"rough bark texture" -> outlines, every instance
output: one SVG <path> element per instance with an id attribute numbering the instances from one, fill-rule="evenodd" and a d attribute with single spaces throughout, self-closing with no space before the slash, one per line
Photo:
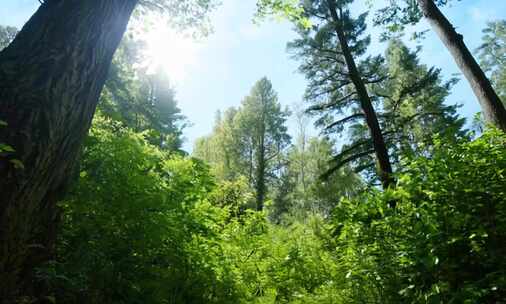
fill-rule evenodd
<path id="1" fill-rule="evenodd" d="M 335 0 L 327 0 L 331 17 L 335 25 L 335 29 L 348 70 L 352 82 L 359 98 L 361 107 L 373 142 L 373 145 L 378 166 L 378 173 L 384 189 L 386 189 L 393 186 L 395 182 L 393 176 L 393 172 L 384 138 L 373 106 L 365 84 L 361 77 L 350 49 L 343 29 L 341 25 L 342 23 L 338 15 Z"/>
<path id="2" fill-rule="evenodd" d="M 58 214 L 56 203 L 65 191 L 74 170 L 82 141 L 88 130 L 115 51 L 123 35 L 137 0 L 46 0 L 10 45 L 0 53 L 0 120 L 7 122 L 8 126 L 0 129 L 0 142 L 11 145 L 16 151 L 10 155 L 0 157 L 0 303 L 12 303 L 17 296 L 35 293 L 33 279 L 33 269 L 52 257 Z M 16 169 L 8 159 L 20 159 L 25 169 Z"/>
<path id="3" fill-rule="evenodd" d="M 455 29 L 449 21 L 442 13 L 437 6 L 432 0 L 417 0 L 420 9 L 453 57 L 456 63 L 468 81 L 481 106 L 483 114 L 487 122 L 491 123 L 506 132 L 506 110 L 500 99 L 491 84 L 489 80 L 465 44 L 462 35 L 457 33 Z"/>

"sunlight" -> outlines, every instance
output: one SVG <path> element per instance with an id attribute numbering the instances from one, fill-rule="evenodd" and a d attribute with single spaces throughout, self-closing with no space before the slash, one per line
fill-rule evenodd
<path id="1" fill-rule="evenodd" d="M 506 303 L 506 108 L 506 0 L 74 0 L 0 0 L 0 304 L 31 303 L 93 304 L 98 303 L 150 304 L 179 303 L 391 304 L 414 303 Z"/>
<path id="2" fill-rule="evenodd" d="M 160 68 L 169 76 L 171 80 L 177 83 L 185 79 L 191 66 L 195 65 L 199 45 L 190 35 L 178 32 L 165 26 L 156 26 L 149 30 L 142 39 L 145 40 L 147 47 L 145 52 L 146 60 L 146 64 L 148 68 L 148 73 L 153 73 Z"/>

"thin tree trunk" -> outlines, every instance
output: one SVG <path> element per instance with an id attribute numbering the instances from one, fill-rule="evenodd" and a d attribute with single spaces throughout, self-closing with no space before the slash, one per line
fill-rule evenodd
<path id="1" fill-rule="evenodd" d="M 71 179 L 82 142 L 88 131 L 114 53 L 126 29 L 127 23 L 138 0 L 46 0 L 24 27 L 13 42 L 0 53 L 0 120 L 7 122 L 8 126 L 0 129 L 0 142 L 8 144 L 16 150 L 12 155 L 0 158 L 0 298 L 6 303 L 14 302 L 13 298 L 21 293 L 33 293 L 32 270 L 52 257 L 58 220 L 57 201 L 62 197 Z M 16 169 L 8 158 L 20 159 L 25 169 Z"/>
<path id="2" fill-rule="evenodd" d="M 262 114 L 262 118 L 260 124 L 260 133 L 259 144 L 257 148 L 257 152 L 256 181 L 256 196 L 257 210 L 262 211 L 264 206 L 265 194 L 265 168 L 266 164 L 265 155 L 265 109 L 262 109 L 263 113 Z"/>
<path id="3" fill-rule="evenodd" d="M 306 124 L 304 118 L 304 112 L 297 111 L 296 115 L 297 121 L 299 127 L 299 131 L 300 133 L 299 137 L 301 141 L 300 166 L 300 177 L 303 189 L 303 192 L 306 193 L 307 191 L 306 181 L 305 176 L 306 176 L 305 172 L 306 166 L 306 140 L 307 142 L 306 135 Z"/>
<path id="4" fill-rule="evenodd" d="M 500 99 L 491 84 L 489 80 L 465 44 L 462 35 L 457 33 L 455 29 L 432 0 L 417 0 L 420 8 L 434 30 L 442 41 L 453 57 L 457 65 L 468 81 L 481 106 L 486 121 L 496 126 L 506 132 L 506 110 Z"/>
<path id="5" fill-rule="evenodd" d="M 386 189 L 393 186 L 395 181 L 394 181 L 392 168 L 389 157 L 388 152 L 380 126 L 368 92 L 359 72 L 352 54 L 349 48 L 347 39 L 341 25 L 342 25 L 342 21 L 338 15 L 335 0 L 327 0 L 331 17 L 335 25 L 335 30 L 338 37 L 342 52 L 352 81 L 360 101 L 361 107 L 364 113 L 365 117 L 370 133 L 372 139 L 378 166 L 379 175 L 383 188 Z"/>
<path id="6" fill-rule="evenodd" d="M 306 181 L 306 176 L 305 172 L 306 166 L 306 148 L 305 150 L 306 143 L 306 139 L 304 134 L 302 141 L 302 145 L 301 150 L 302 148 L 301 159 L 301 180 L 304 194 L 306 194 L 307 190 Z"/>
<path id="7" fill-rule="evenodd" d="M 253 174 L 254 161 L 253 156 L 253 148 L 254 144 L 253 143 L 253 139 L 250 138 L 248 139 L 249 143 L 249 152 L 248 150 L 249 158 L 249 177 L 248 182 L 249 180 L 250 185 L 252 185 L 254 181 Z"/>

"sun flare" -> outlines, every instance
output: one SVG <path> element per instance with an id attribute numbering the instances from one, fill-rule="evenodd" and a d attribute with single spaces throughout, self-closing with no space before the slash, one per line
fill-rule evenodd
<path id="1" fill-rule="evenodd" d="M 190 68 L 196 63 L 197 53 L 200 45 L 190 35 L 176 31 L 167 27 L 157 26 L 148 31 L 143 38 L 146 43 L 146 49 L 145 53 L 148 69 L 148 73 L 161 69 L 169 76 L 172 81 L 176 82 L 184 80 L 188 73 Z"/>

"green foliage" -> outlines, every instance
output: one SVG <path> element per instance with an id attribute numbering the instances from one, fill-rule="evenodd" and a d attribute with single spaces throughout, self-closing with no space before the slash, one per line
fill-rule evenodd
<path id="1" fill-rule="evenodd" d="M 411 51 L 399 40 L 391 40 L 385 56 L 364 57 L 371 39 L 366 34 L 366 13 L 362 14 L 355 18 L 351 17 L 347 7 L 350 1 L 338 1 L 337 5 L 343 9 L 342 18 L 349 42 L 350 51 L 356 60 L 360 76 L 367 87 L 368 93 L 374 103 L 374 108 L 390 158 L 396 170 L 400 170 L 398 161 L 400 157 L 409 154 L 421 155 L 429 152 L 432 145 L 432 135 L 437 134 L 451 140 L 463 135 L 461 131 L 464 121 L 456 115 L 457 106 L 449 106 L 445 104 L 446 98 L 456 80 L 442 81 L 441 70 L 420 64 L 416 51 Z M 339 40 L 335 37 L 333 22 L 329 15 L 324 1 L 304 1 L 306 15 L 315 21 L 311 29 L 299 28 L 300 37 L 289 44 L 289 48 L 300 62 L 299 71 L 305 75 L 308 81 L 305 98 L 310 104 L 307 111 L 317 117 L 316 124 L 328 136 L 345 137 L 349 140 L 344 142 L 339 152 L 334 155 L 333 166 L 329 168 L 329 174 L 349 163 L 356 172 L 362 172 L 373 182 L 377 180 L 375 154 L 375 150 L 359 96 L 351 78 L 348 66 L 344 61 L 342 46 Z"/>
<path id="2" fill-rule="evenodd" d="M 341 169 L 334 172 L 325 180 L 320 177 L 330 169 L 333 152 L 333 143 L 328 140 L 315 138 L 310 138 L 307 143 L 300 142 L 289 149 L 287 155 L 287 163 L 284 170 L 284 174 L 280 177 L 274 191 L 272 202 L 268 207 L 268 215 L 271 220 L 278 223 L 285 221 L 291 222 L 295 219 L 302 220 L 311 215 L 318 215 L 324 218 L 328 217 L 332 210 L 343 197 L 350 198 L 356 195 L 363 186 L 362 179 L 347 167 Z"/>
<path id="3" fill-rule="evenodd" d="M 245 177 L 240 177 L 233 181 L 223 181 L 217 185 L 216 189 L 210 194 L 209 200 L 213 206 L 227 209 L 231 217 L 237 218 L 243 214 L 249 209 L 254 209 L 255 205 L 254 197 L 254 193 Z"/>
<path id="4" fill-rule="evenodd" d="M 10 166 L 11 164 L 14 168 L 19 170 L 24 169 L 24 165 L 23 164 L 19 159 L 13 158 L 15 155 L 15 149 L 10 145 L 0 142 L 0 158 L 8 158 L 9 160 Z M 7 127 L 8 124 L 4 121 L 0 120 L 0 128 Z"/>
<path id="5" fill-rule="evenodd" d="M 64 303 L 353 303 L 496 303 L 506 296 L 506 247 L 502 241 L 506 238 L 506 135 L 492 129 L 474 141 L 465 138 L 450 142 L 443 137 L 436 139 L 430 155 L 403 158 L 405 172 L 399 175 L 397 189 L 381 192 L 373 188 L 359 197 L 342 189 L 342 183 L 350 182 L 345 171 L 335 176 L 334 182 L 317 183 L 316 175 L 327 163 L 332 145 L 325 141 L 311 140 L 307 148 L 290 157 L 298 158 L 303 151 L 310 160 L 304 162 L 307 191 L 300 191 L 300 163 L 287 171 L 295 188 L 288 188 L 289 201 L 307 200 L 309 206 L 292 206 L 296 212 L 323 202 L 326 217 L 333 206 L 332 217 L 326 219 L 316 212 L 285 219 L 283 226 L 268 222 L 267 213 L 250 210 L 255 196 L 245 177 L 216 184 L 204 162 L 171 154 L 149 143 L 145 133 L 137 133 L 119 123 L 98 115 L 83 151 L 79 181 L 68 198 L 61 203 L 63 223 L 57 249 L 57 259 L 39 271 L 38 275 L 54 292 L 48 296 Z M 394 210 L 389 206 L 393 199 L 398 204 Z"/>
<path id="6" fill-rule="evenodd" d="M 386 303 L 496 303 L 506 296 L 505 265 L 506 247 L 503 241 L 506 236 L 506 176 L 504 170 L 506 166 L 506 136 L 498 131 L 489 131 L 475 141 L 462 140 L 457 146 L 439 141 L 431 158 L 422 157 L 407 160 L 406 173 L 400 175 L 397 190 L 381 193 L 374 191 L 360 200 L 343 200 L 335 212 L 334 219 L 339 261 L 348 268 L 349 292 L 351 302 Z M 396 200 L 398 206 L 395 210 L 388 207 L 391 200 Z"/>
<path id="7" fill-rule="evenodd" d="M 149 17 L 158 16 L 160 22 L 165 22 L 170 27 L 176 27 L 180 29 L 196 29 L 196 33 L 206 35 L 210 32 L 209 13 L 215 9 L 220 3 L 220 1 L 214 0 L 140 0 L 135 14 L 138 19 L 145 19 L 146 15 L 151 15 Z"/>
<path id="8" fill-rule="evenodd" d="M 63 212 L 63 228 L 57 253 L 61 257 L 51 270 L 59 275 L 52 277 L 56 294 L 66 303 L 185 303 L 226 303 L 220 299 L 225 295 L 230 297 L 234 292 L 221 285 L 228 279 L 217 275 L 213 263 L 220 263 L 213 233 L 214 218 L 220 218 L 220 210 L 209 208 L 205 199 L 213 187 L 213 182 L 204 164 L 194 160 L 168 155 L 148 143 L 143 135 L 134 133 L 114 122 L 98 117 L 87 141 L 83 154 L 79 182 L 71 194 L 61 205 Z"/>
<path id="9" fill-rule="evenodd" d="M 6 144 L 0 143 L 0 153 L 4 154 L 9 153 L 15 152 L 15 151 L 11 146 Z"/>
<path id="10" fill-rule="evenodd" d="M 405 31 L 406 25 L 415 25 L 423 18 L 423 14 L 418 5 L 417 0 L 388 0 L 386 6 L 378 9 L 375 15 L 374 22 L 377 25 L 383 25 L 387 31 L 382 34 L 383 40 L 387 40 L 397 36 Z M 462 1 L 460 0 L 431 0 L 438 6 L 444 6 L 452 2 Z M 415 32 L 412 38 L 419 38 L 423 37 L 424 32 Z M 369 6 L 372 8 L 374 2 L 372 0 L 368 0 Z"/>
<path id="11" fill-rule="evenodd" d="M 197 140 L 194 150 L 193 155 L 211 164 L 213 173 L 221 180 L 233 180 L 242 176 L 246 178 L 257 195 L 257 206 L 262 204 L 270 186 L 277 177 L 275 172 L 280 169 L 280 160 L 284 150 L 290 142 L 290 137 L 287 132 L 286 121 L 290 113 L 287 108 L 283 110 L 270 81 L 264 77 L 255 83 L 249 95 L 244 98 L 239 109 L 231 108 L 226 111 L 223 116 L 219 112 L 212 135 Z"/>
<path id="12" fill-rule="evenodd" d="M 472 142 L 461 130 L 464 121 L 455 114 L 457 107 L 444 104 L 454 81 L 443 81 L 439 70 L 420 64 L 416 54 L 397 40 L 391 41 L 385 56 L 365 57 L 369 40 L 365 24 L 366 13 L 353 18 L 346 8 L 352 0 L 337 0 L 352 55 L 357 59 L 359 73 L 372 97 L 387 144 L 398 173 L 396 188 L 382 192 L 373 187 L 367 187 L 356 172 L 374 166 L 369 134 L 332 24 L 326 1 L 259 0 L 259 16 L 285 16 L 296 23 L 300 38 L 289 45 L 301 62 L 300 69 L 310 81 L 305 98 L 312 104 L 309 110 L 318 115 L 317 125 L 324 127 L 327 138 L 306 138 L 303 116 L 299 117 L 300 136 L 291 147 L 286 125 L 289 111 L 281 106 L 268 78 L 259 79 L 240 106 L 218 114 L 212 134 L 197 141 L 192 159 L 179 153 L 184 120 L 166 75 L 132 68 L 142 61 L 142 43 L 128 36 L 116 55 L 95 121 L 83 149 L 78 179 L 68 197 L 60 203 L 62 221 L 55 260 L 38 270 L 38 279 L 52 291 L 44 300 L 55 303 L 330 303 L 500 303 L 506 296 L 506 134 L 490 129 Z M 156 10 L 182 15 L 173 21 L 183 26 L 205 24 L 204 15 L 215 6 L 213 1 L 157 1 L 141 0 L 138 15 Z M 480 50 L 497 86 L 501 87 L 503 23 L 490 25 Z M 380 22 L 392 26 L 391 30 L 401 30 L 405 24 L 417 22 L 420 16 L 415 1 L 392 1 L 392 11 L 383 10 Z M 336 157 L 336 141 L 330 137 L 345 131 L 348 142 Z M 12 147 L 0 143 L 0 157 L 14 155 Z M 352 167 L 335 165 L 341 156 L 351 160 Z M 0 45 L 12 37 L 0 27 Z M 257 212 L 260 192 L 267 208 Z M 10 163 L 22 170 L 23 164 L 13 158 Z"/>
<path id="13" fill-rule="evenodd" d="M 506 19 L 494 22 L 490 22 L 484 30 L 483 43 L 478 50 L 480 54 L 481 65 L 491 74 L 491 80 L 497 93 L 505 105 L 506 103 Z"/>
<path id="14" fill-rule="evenodd" d="M 258 0 L 257 7 L 256 18 L 260 20 L 270 16 L 277 18 L 285 18 L 289 20 L 293 21 L 302 27 L 307 28 L 311 27 L 311 21 L 304 16 L 304 7 L 301 5 L 299 0 Z"/>
<path id="15" fill-rule="evenodd" d="M 224 258 L 232 265 L 236 265 L 234 271 L 238 274 L 236 288 L 242 295 L 240 303 L 341 303 L 334 296 L 330 287 L 338 277 L 339 270 L 333 259 L 331 252 L 326 248 L 327 242 L 323 236 L 327 235 L 327 227 L 321 218 L 315 217 L 308 219 L 306 223 L 295 223 L 286 227 L 275 226 L 266 221 L 264 214 L 252 211 L 248 211 L 245 215 L 231 222 L 222 233 L 225 254 Z"/>
<path id="16" fill-rule="evenodd" d="M 206 165 L 196 160 L 168 154 L 147 142 L 144 134 L 135 132 L 99 115 L 95 120 L 83 152 L 79 181 L 68 198 L 61 203 L 63 222 L 57 253 L 58 259 L 39 270 L 38 277 L 51 287 L 53 297 L 65 303 L 307 303 L 330 284 L 336 272 L 331 253 L 325 247 L 327 225 L 319 218 L 313 218 L 305 224 L 296 223 L 284 228 L 269 224 L 264 213 L 245 209 L 252 200 L 253 196 L 245 179 L 215 185 Z"/>
<path id="17" fill-rule="evenodd" d="M 105 116 L 121 122 L 138 132 L 146 131 L 150 142 L 164 149 L 173 151 L 180 150 L 182 143 L 182 131 L 187 125 L 186 118 L 178 107 L 174 89 L 171 85 L 166 72 L 159 69 L 152 73 L 148 73 L 145 68 L 138 68 L 144 63 L 143 52 L 145 46 L 142 40 L 136 40 L 130 34 L 125 37 L 116 54 L 111 67 L 107 81 L 101 96 L 99 108 Z"/>

